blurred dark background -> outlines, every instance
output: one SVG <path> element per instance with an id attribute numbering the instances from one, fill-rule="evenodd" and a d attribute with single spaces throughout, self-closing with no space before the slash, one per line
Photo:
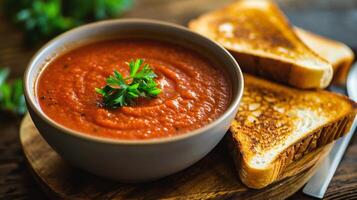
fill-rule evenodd
<path id="1" fill-rule="evenodd" d="M 343 42 L 353 48 L 355 53 L 357 49 L 357 0 L 279 0 L 277 1 L 290 20 L 293 24 L 299 26 L 317 33 Z"/>
<path id="2" fill-rule="evenodd" d="M 163 20 L 183 25 L 187 25 L 188 21 L 207 11 L 218 8 L 230 3 L 235 0 L 179 0 L 175 1 L 171 0 L 61 0 L 0 0 L 0 6 L 7 2 L 11 2 L 8 6 L 1 10 L 0 17 L 0 66 L 7 66 L 14 69 L 12 71 L 12 76 L 18 76 L 22 75 L 24 69 L 30 58 L 38 48 L 51 38 L 68 29 L 88 22 L 110 18 L 147 18 Z M 277 2 L 293 24 L 323 35 L 343 42 L 353 48 L 356 53 L 357 47 L 357 0 L 275 0 Z M 72 21 L 67 23 L 59 20 L 55 17 L 55 21 L 50 19 L 41 22 L 41 8 L 36 10 L 30 17 L 23 13 L 16 12 L 16 8 L 19 7 L 20 2 L 27 2 L 27 7 L 37 1 L 44 2 L 59 2 L 62 6 L 62 11 L 66 13 L 66 17 L 71 14 Z M 29 31 L 26 27 L 30 26 L 33 21 L 37 21 L 44 31 Z M 26 45 L 26 38 L 38 37 L 35 42 Z M 47 17 L 52 14 L 48 12 L 45 12 Z M 48 11 L 49 10 L 46 6 L 43 10 Z M 50 32 L 46 36 L 46 30 Z"/>
<path id="3" fill-rule="evenodd" d="M 0 68 L 7 67 L 11 70 L 10 79 L 21 78 L 30 59 L 39 48 L 47 41 L 64 30 L 92 21 L 115 17 L 122 18 L 146 18 L 157 19 L 185 25 L 192 19 L 203 13 L 224 6 L 234 0 L 62 0 L 0 0 L 1 9 L 0 14 Z M 356 54 L 357 46 L 357 0 L 276 0 L 293 24 L 317 33 L 343 42 L 353 48 Z M 21 117 L 11 117 L 7 115 L 0 114 L 0 199 L 41 199 L 46 198 L 27 170 L 18 138 L 18 131 Z M 345 160 L 341 165 L 330 186 L 326 196 L 333 195 L 332 187 L 339 190 L 336 180 L 343 179 L 348 172 L 348 161 L 356 159 L 352 150 L 345 155 Z M 59 5 L 63 4 L 68 2 L 65 18 L 61 17 L 61 12 L 57 10 Z M 293 199 L 308 198 L 300 191 L 291 198 Z M 35 40 L 32 41 L 25 40 L 29 37 Z M 4 8 L 5 1 L 9 4 Z"/>

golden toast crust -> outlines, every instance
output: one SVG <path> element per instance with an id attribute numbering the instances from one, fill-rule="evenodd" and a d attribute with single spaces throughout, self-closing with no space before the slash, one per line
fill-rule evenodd
<path id="1" fill-rule="evenodd" d="M 239 161 L 239 166 L 237 166 L 242 181 L 248 186 L 254 188 L 260 188 L 264 187 L 280 178 L 284 170 L 289 164 L 298 160 L 306 155 L 344 135 L 349 129 L 356 114 L 357 108 L 356 103 L 343 96 L 324 91 L 303 91 L 280 85 L 254 77 L 245 74 L 245 89 L 240 107 L 236 117 L 230 128 L 232 140 L 235 144 L 236 157 Z M 270 160 L 265 155 L 275 149 L 279 150 Z M 261 162 L 268 162 L 260 166 L 253 159 L 260 156 L 265 159 L 258 160 Z M 290 141 L 289 136 L 299 131 L 302 132 Z M 315 115 L 318 117 L 310 120 L 302 120 L 301 117 L 308 118 Z M 285 145 L 283 149 L 278 149 L 283 144 Z M 301 111 L 307 113 L 301 116 Z M 302 127 L 306 127 L 304 130 L 298 130 Z"/>
<path id="2" fill-rule="evenodd" d="M 348 73 L 352 63 L 354 59 L 354 54 L 352 50 L 346 45 L 340 42 L 332 40 L 316 34 L 310 32 L 297 27 L 293 28 L 297 34 L 304 43 L 319 55 L 324 58 L 331 63 L 334 71 L 333 83 L 341 85 L 345 84 Z"/>
<path id="3" fill-rule="evenodd" d="M 232 52 L 236 57 L 238 62 L 244 71 L 262 76 L 300 88 L 325 88 L 330 82 L 333 74 L 331 64 L 311 50 L 301 41 L 294 32 L 288 21 L 276 5 L 269 1 L 238 1 L 222 9 L 205 14 L 194 20 L 189 23 L 189 28 L 210 38 L 216 41 Z"/>

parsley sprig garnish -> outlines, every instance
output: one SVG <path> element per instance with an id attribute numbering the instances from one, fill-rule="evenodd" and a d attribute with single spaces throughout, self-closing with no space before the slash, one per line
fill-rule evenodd
<path id="1" fill-rule="evenodd" d="M 139 97 L 151 98 L 157 96 L 162 91 L 157 87 L 157 83 L 154 80 L 157 76 L 153 71 L 148 64 L 144 64 L 142 59 L 136 59 L 135 61 L 131 61 L 127 63 L 130 69 L 130 73 L 129 77 L 124 78 L 118 71 L 114 70 L 114 74 L 110 76 L 106 79 L 106 85 L 102 88 L 96 88 L 95 91 L 103 96 L 103 103 L 105 107 L 114 109 L 120 107 L 134 104 L 133 100 Z"/>

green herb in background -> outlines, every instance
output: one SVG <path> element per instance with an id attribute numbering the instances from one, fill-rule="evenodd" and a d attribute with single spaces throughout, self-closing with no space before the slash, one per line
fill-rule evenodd
<path id="1" fill-rule="evenodd" d="M 96 88 L 96 92 L 103 96 L 103 102 L 105 107 L 114 109 L 123 106 L 129 105 L 134 103 L 133 100 L 139 97 L 151 98 L 157 96 L 161 91 L 154 80 L 155 77 L 157 77 L 148 64 L 144 64 L 144 66 L 140 69 L 143 64 L 143 59 L 137 59 L 128 63 L 130 70 L 130 77 L 123 78 L 119 72 L 115 70 L 114 75 L 106 79 L 107 86 L 106 84 L 102 89 Z"/>
<path id="2" fill-rule="evenodd" d="M 65 16 L 69 16 L 82 22 L 82 23 L 110 18 L 119 16 L 133 5 L 133 0 L 65 0 L 62 1 L 63 9 L 63 13 Z"/>
<path id="3" fill-rule="evenodd" d="M 10 83 L 7 83 L 6 81 L 8 77 L 9 73 L 9 69 L 7 68 L 4 68 L 0 69 L 0 111 L 13 112 L 11 113 L 20 114 L 24 114 L 26 111 L 26 106 L 24 97 L 23 93 L 23 89 L 22 80 L 18 79 L 17 79 Z"/>
<path id="4" fill-rule="evenodd" d="M 131 7 L 133 0 L 4 0 L 3 7 L 4 13 L 12 19 L 12 21 L 19 25 L 25 33 L 25 38 L 28 44 L 33 44 L 41 40 L 49 39 L 67 30 L 79 25 L 93 21 L 114 17 L 120 16 L 123 12 Z"/>

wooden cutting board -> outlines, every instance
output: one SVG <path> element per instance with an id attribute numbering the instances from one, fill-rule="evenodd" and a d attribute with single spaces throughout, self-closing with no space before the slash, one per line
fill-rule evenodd
<path id="1" fill-rule="evenodd" d="M 35 127 L 28 114 L 23 121 L 20 130 L 20 138 L 24 153 L 30 169 L 41 187 L 51 198 L 68 199 L 175 199 L 220 199 L 231 198 L 258 199 L 285 199 L 300 189 L 309 179 L 313 174 L 321 160 L 326 156 L 331 149 L 332 145 L 327 146 L 316 151 L 294 165 L 289 166 L 285 173 L 285 177 L 291 176 L 294 171 L 303 171 L 296 175 L 282 180 L 266 188 L 259 190 L 250 189 L 243 185 L 240 181 L 228 152 L 223 142 L 222 142 L 208 155 L 200 161 L 191 167 L 183 171 L 165 178 L 152 182 L 137 184 L 127 184 L 115 182 L 103 179 L 90 174 L 73 167 L 59 156 L 45 141 L 41 136 Z"/>

